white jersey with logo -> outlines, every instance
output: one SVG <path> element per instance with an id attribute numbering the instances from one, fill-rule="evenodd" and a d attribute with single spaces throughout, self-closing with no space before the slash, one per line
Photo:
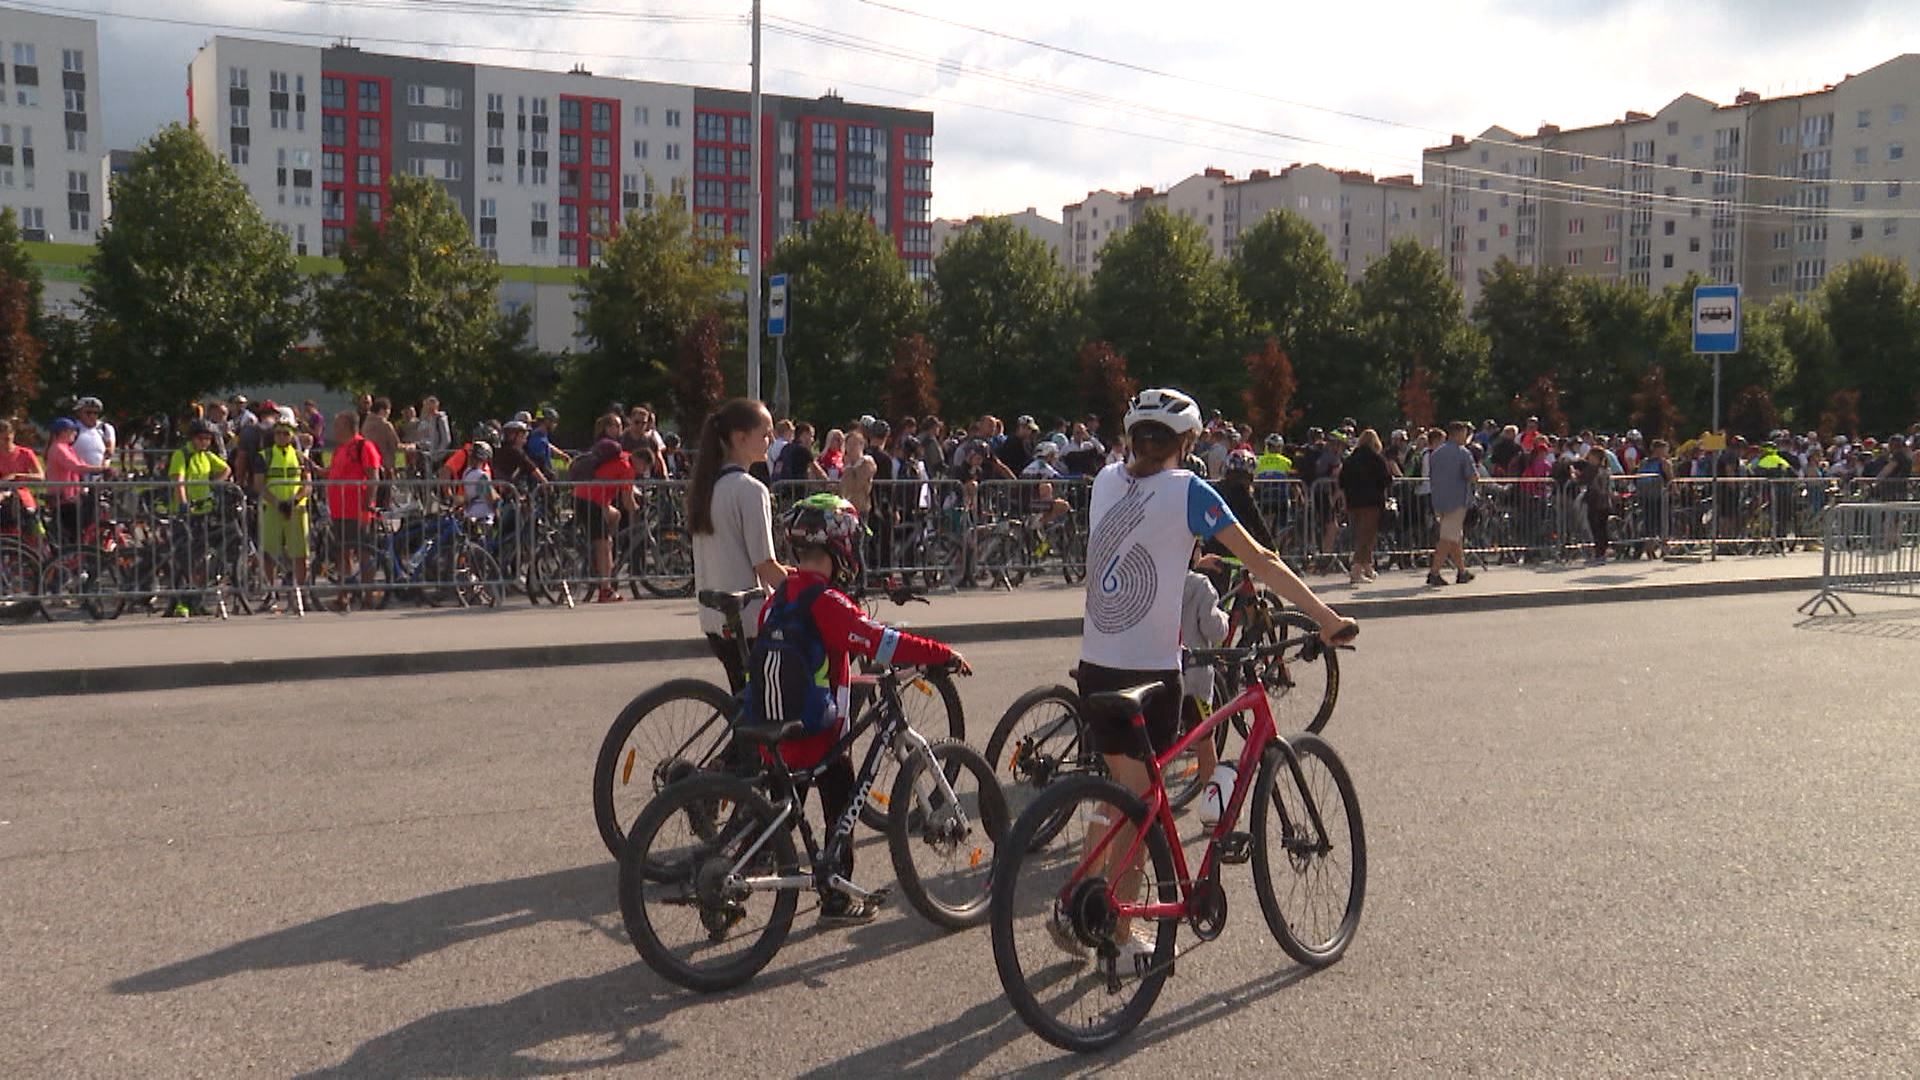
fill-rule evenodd
<path id="1" fill-rule="evenodd" d="M 1185 469 L 1169 469 L 1145 478 L 1132 477 L 1123 463 L 1104 467 L 1093 483 L 1089 515 L 1088 574 L 1081 659 L 1108 668 L 1144 671 L 1163 671 L 1179 669 L 1182 599 L 1195 539 L 1208 539 L 1237 520 L 1211 484 Z"/>

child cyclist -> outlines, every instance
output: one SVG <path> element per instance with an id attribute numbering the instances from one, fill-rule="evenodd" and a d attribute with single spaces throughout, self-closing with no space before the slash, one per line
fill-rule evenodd
<path id="1" fill-rule="evenodd" d="M 790 544 L 796 566 L 763 607 L 748 676 L 749 717 L 764 723 L 801 719 L 809 733 L 782 743 L 778 749 L 789 768 L 811 768 L 821 763 L 843 735 L 849 714 L 850 656 L 857 655 L 885 664 L 950 665 L 963 676 L 972 672 L 961 654 L 938 642 L 908 634 L 870 620 L 843 590 L 854 588 L 862 571 L 858 553 L 863 529 L 851 503 L 832 493 L 822 493 L 799 501 L 781 516 L 778 525 Z M 829 831 L 851 811 L 855 774 L 850 755 L 843 750 L 819 778 L 820 799 Z M 873 921 L 879 904 L 834 890 L 823 901 L 820 918 L 824 925 L 854 925 Z M 837 872 L 850 882 L 853 860 L 850 846 Z"/>
<path id="2" fill-rule="evenodd" d="M 1093 482 L 1089 515 L 1088 582 L 1078 679 L 1082 698 L 1156 682 L 1165 688 L 1146 699 L 1144 731 L 1154 754 L 1164 753 L 1178 738 L 1181 711 L 1181 611 L 1194 540 L 1218 540 L 1259 581 L 1314 620 L 1327 644 L 1347 643 L 1358 633 L 1358 624 L 1331 609 L 1269 549 L 1255 542 L 1209 482 L 1178 465 L 1191 450 L 1204 422 L 1198 403 L 1177 389 L 1147 389 L 1132 398 L 1124 422 L 1128 460 L 1105 466 Z M 1095 748 L 1102 754 L 1110 776 L 1135 792 L 1145 793 L 1151 778 L 1129 716 L 1090 712 L 1087 719 Z M 1155 943 L 1135 937 L 1128 919 L 1116 928 L 1120 973 L 1133 970 L 1136 957 L 1151 954 Z M 1139 883 L 1138 860 L 1128 867 L 1105 866 L 1103 875 L 1122 893 Z M 1057 913 L 1049 928 L 1062 949 L 1079 957 L 1087 952 Z M 1122 837 L 1102 858 L 1118 862 L 1128 846 Z M 1087 843 L 1099 839 L 1090 829 Z"/>

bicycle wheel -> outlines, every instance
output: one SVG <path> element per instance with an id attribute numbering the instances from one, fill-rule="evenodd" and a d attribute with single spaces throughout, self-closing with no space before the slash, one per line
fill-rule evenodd
<path id="1" fill-rule="evenodd" d="M 1353 939 L 1363 907 L 1366 879 L 1366 848 L 1360 807 L 1348 771 L 1328 743 L 1311 733 L 1286 736 L 1299 772 L 1289 766 L 1286 751 L 1275 746 L 1266 752 L 1254 792 L 1250 825 L 1255 841 L 1252 859 L 1256 892 L 1270 929 L 1288 955 L 1303 965 L 1320 969 L 1338 960 Z"/>
<path id="2" fill-rule="evenodd" d="M 652 969 L 673 983 L 701 992 L 723 991 L 746 983 L 772 959 L 790 930 L 799 890 L 752 891 L 740 884 L 738 877 L 797 874 L 801 870 L 790 831 L 773 807 L 743 779 L 707 774 L 674 786 L 648 804 L 633 825 L 620 866 L 618 893 L 623 921 L 638 953 Z M 725 802 L 735 807 L 721 828 L 708 835 L 708 808 Z M 651 873 L 652 866 L 669 868 L 666 874 Z"/>
<path id="3" fill-rule="evenodd" d="M 944 737 L 964 742 L 965 726 L 963 706 L 952 676 L 943 671 L 926 671 L 902 685 L 900 696 L 902 710 L 908 726 L 935 739 Z M 891 753 L 883 753 L 876 769 L 873 785 L 860 813 L 861 821 L 876 832 L 886 832 L 889 827 L 889 809 L 899 762 Z M 854 685 L 850 696 L 851 716 L 857 718 L 863 715 L 873 700 L 874 688 L 871 684 Z M 871 741 L 870 737 L 853 750 L 854 762 L 861 762 Z"/>
<path id="4" fill-rule="evenodd" d="M 1136 920 L 1129 927 L 1113 913 L 1107 877 L 1081 870 L 1096 845 L 1106 844 L 1100 863 L 1124 853 L 1131 830 L 1146 826 L 1144 863 L 1125 894 L 1136 902 L 1176 903 L 1180 899 L 1167 838 L 1157 825 L 1147 825 L 1145 803 L 1122 786 L 1103 777 L 1069 776 L 1046 790 L 1018 817 L 997 854 L 990 911 L 993 952 L 999 978 L 1013 1008 L 1036 1034 L 1055 1046 L 1082 1053 L 1109 1046 L 1137 1026 L 1152 1007 L 1173 967 L 1178 919 Z M 1050 842 L 1039 838 L 1055 819 L 1073 822 Z M 1130 968 L 1120 945 L 1142 952 Z"/>
<path id="5" fill-rule="evenodd" d="M 1085 774 L 1104 775 L 1104 764 L 1092 746 L 1076 690 L 1061 684 L 1032 689 L 1014 701 L 1000 720 L 988 742 L 985 757 L 1001 783 L 1010 814 L 1018 817 L 1048 786 L 1066 777 Z M 1067 822 L 1064 816 L 1036 830 L 1037 843 L 1048 843 Z"/>
<path id="6" fill-rule="evenodd" d="M 967 579 L 977 588 L 992 588 L 1004 585 L 1010 589 L 1015 585 L 1014 576 L 1018 567 L 1017 541 L 1011 534 L 1003 531 L 992 531 L 977 537 L 972 567 Z"/>
<path id="7" fill-rule="evenodd" d="M 492 554 L 476 543 L 467 543 L 453 554 L 449 575 L 455 593 L 463 606 L 493 608 L 499 606 L 505 586 L 502 572 L 497 561 Z"/>
<path id="8" fill-rule="evenodd" d="M 1257 674 L 1266 691 L 1277 724 L 1284 729 L 1286 715 L 1307 716 L 1303 729 L 1316 734 L 1324 728 L 1335 710 L 1339 687 L 1338 651 L 1315 642 L 1297 641 L 1277 656 L 1261 661 Z M 1270 645 L 1284 640 L 1318 636 L 1318 625 L 1299 611 L 1280 611 L 1250 622 L 1242 645 Z"/>
<path id="9" fill-rule="evenodd" d="M 920 546 L 921 574 L 929 590 L 938 590 L 957 586 L 962 579 L 964 568 L 964 553 L 958 539 L 944 533 L 928 536 Z"/>
<path id="10" fill-rule="evenodd" d="M 978 752 L 960 742 L 944 740 L 931 743 L 930 756 L 916 753 L 902 766 L 892 788 L 892 809 L 888 832 L 890 852 L 901 892 L 928 920 L 951 931 L 979 925 L 987 918 L 996 841 L 1004 837 L 1008 824 L 1006 804 L 990 766 Z"/>
<path id="11" fill-rule="evenodd" d="M 600 746 L 593 777 L 593 808 L 599 832 L 610 853 L 619 859 L 624 849 L 628 830 L 641 807 L 670 785 L 718 764 L 730 742 L 734 698 L 721 688 L 701 679 L 676 679 L 650 689 L 635 697 L 617 716 Z"/>
<path id="12" fill-rule="evenodd" d="M 636 576 L 642 588 L 655 597 L 676 598 L 692 596 L 694 586 L 694 568 L 692 546 L 687 534 L 677 529 L 661 531 L 657 537 L 644 567 L 636 568 Z"/>
<path id="13" fill-rule="evenodd" d="M 1059 541 L 1057 549 L 1062 562 L 1063 579 L 1068 584 L 1075 584 L 1084 581 L 1086 577 L 1086 540 L 1074 523 L 1074 518 L 1070 514 L 1058 531 Z"/>

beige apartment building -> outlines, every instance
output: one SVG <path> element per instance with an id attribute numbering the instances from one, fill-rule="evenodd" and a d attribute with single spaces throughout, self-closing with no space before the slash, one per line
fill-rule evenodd
<path id="1" fill-rule="evenodd" d="M 1230 258 L 1238 251 L 1241 238 L 1266 215 L 1279 211 L 1293 212 L 1320 231 L 1350 280 L 1354 280 L 1397 239 L 1407 235 L 1437 250 L 1444 236 L 1440 201 L 1408 176 L 1376 178 L 1367 173 L 1299 164 L 1279 171 L 1255 170 L 1243 180 L 1212 167 L 1159 191 L 1145 187 L 1127 195 L 1102 190 L 1063 208 L 1063 258 L 1071 272 L 1089 277 L 1100 265 L 1100 251 L 1150 207 L 1155 206 L 1199 224 L 1215 257 Z"/>
<path id="2" fill-rule="evenodd" d="M 1029 207 L 1022 211 L 999 215 L 979 215 L 966 219 L 936 219 L 932 224 L 933 252 L 936 257 L 945 250 L 948 244 L 977 224 L 990 220 L 1005 220 L 1014 228 L 1047 244 L 1056 262 L 1065 265 L 1064 232 L 1062 223 L 1038 213 L 1037 208 Z"/>
<path id="3" fill-rule="evenodd" d="M 1741 284 L 1755 302 L 1810 293 L 1832 268 L 1865 254 L 1884 254 L 1920 270 L 1920 207 L 1904 174 L 1907 142 L 1917 140 L 1907 113 L 1920 104 L 1920 56 L 1905 55 L 1813 93 L 1774 98 L 1743 91 L 1727 106 L 1683 93 L 1656 113 L 1629 112 L 1606 124 L 1567 130 L 1549 124 L 1526 136 L 1499 127 L 1425 151 L 1423 178 L 1442 210 L 1443 253 L 1470 306 L 1479 294 L 1479 276 L 1504 256 L 1522 266 L 1558 266 L 1573 274 L 1618 279 L 1655 291 L 1695 273 L 1710 281 Z"/>

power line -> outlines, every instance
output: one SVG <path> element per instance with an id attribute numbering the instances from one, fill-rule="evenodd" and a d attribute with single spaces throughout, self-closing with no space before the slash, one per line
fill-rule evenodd
<path id="1" fill-rule="evenodd" d="M 1218 91 L 1222 91 L 1353 120 L 1445 137 L 1451 133 L 1417 124 L 1276 96 L 1259 91 L 1186 75 L 912 9 L 882 0 L 855 0 L 863 5 L 1091 62 Z M 1469 142 L 1569 158 L 1583 158 L 1617 166 L 1644 165 L 1663 170 L 1699 172 L 1715 171 L 1713 166 L 1688 163 L 1644 163 L 1621 158 L 1482 136 Z M 1770 174 L 1729 171 L 1719 174 L 1744 179 L 1832 185 L 1920 182 L 1920 178 L 1807 178 Z"/>

